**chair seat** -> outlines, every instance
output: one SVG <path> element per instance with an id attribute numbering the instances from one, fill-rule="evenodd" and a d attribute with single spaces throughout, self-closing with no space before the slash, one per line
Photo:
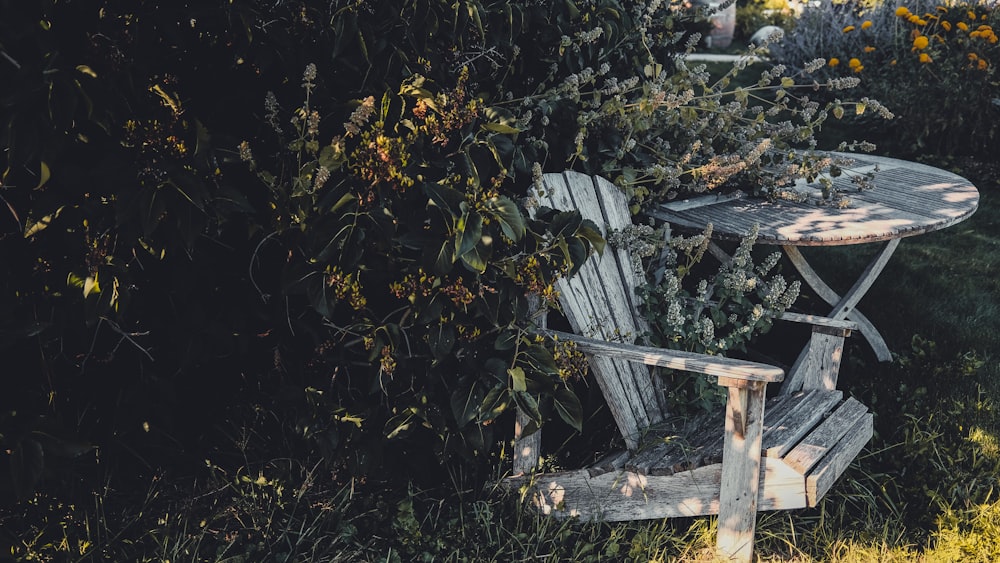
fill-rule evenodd
<path id="1" fill-rule="evenodd" d="M 612 520 L 717 514 L 724 431 L 723 417 L 713 413 L 670 426 L 662 426 L 649 432 L 637 452 L 614 452 L 586 469 L 537 475 L 531 481 L 536 505 L 547 513 Z M 758 510 L 773 510 L 815 506 L 873 435 L 873 417 L 866 407 L 854 398 L 844 399 L 841 391 L 809 390 L 768 399 L 765 409 Z M 628 501 L 618 509 L 609 509 L 611 497 Z"/>

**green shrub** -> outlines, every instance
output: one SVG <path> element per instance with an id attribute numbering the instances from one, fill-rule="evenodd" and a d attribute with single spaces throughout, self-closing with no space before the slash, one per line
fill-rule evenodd
<path id="1" fill-rule="evenodd" d="M 1000 12 L 986 4 L 964 3 L 949 4 L 931 1 L 905 2 L 883 2 L 869 8 L 846 9 L 827 0 L 803 10 L 797 31 L 771 50 L 777 60 L 794 68 L 821 56 L 830 61 L 825 76 L 851 75 L 861 78 L 860 92 L 880 100 L 899 117 L 885 126 L 876 139 L 886 150 L 901 154 L 928 153 L 943 155 L 990 155 L 1000 129 L 1000 48 L 994 28 L 1000 24 Z"/>
<path id="2" fill-rule="evenodd" d="M 577 214 L 542 210 L 529 222 L 522 200 L 542 172 L 575 169 L 612 178 L 641 205 L 693 192 L 741 187 L 763 194 L 825 163 L 808 155 L 815 129 L 852 102 L 816 103 L 807 69 L 786 77 L 781 68 L 769 69 L 750 87 L 729 87 L 742 62 L 722 79 L 674 57 L 697 43 L 690 14 L 678 3 L 605 0 L 561 3 L 410 0 L 401 3 L 217 1 L 188 6 L 103 0 L 97 4 L 6 1 L 2 25 L 4 201 L 10 220 L 4 234 L 0 340 L 17 371 L 5 384 L 2 408 L 24 415 L 44 414 L 92 444 L 122 439 L 137 467 L 156 465 L 155 459 L 200 463 L 196 445 L 233 405 L 257 402 L 289 419 L 295 437 L 347 475 L 376 473 L 400 460 L 421 464 L 490 453 L 507 436 L 513 404 L 530 413 L 536 425 L 558 418 L 579 429 L 584 413 L 573 391 L 576 356 L 529 336 L 528 296 L 553 300 L 552 281 L 572 271 L 604 242 Z M 844 90 L 852 80 L 832 80 L 819 89 Z"/>

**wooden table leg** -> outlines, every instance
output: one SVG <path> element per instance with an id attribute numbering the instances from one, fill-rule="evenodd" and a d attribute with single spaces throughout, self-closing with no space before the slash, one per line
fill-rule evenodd
<path id="1" fill-rule="evenodd" d="M 891 354 L 882 336 L 870 321 L 854 308 L 873 284 L 888 262 L 901 240 L 893 239 L 886 243 L 864 271 L 849 291 L 843 297 L 838 294 L 824 282 L 808 263 L 797 247 L 788 245 L 782 247 L 794 266 L 809 286 L 825 301 L 834 307 L 828 316 L 837 320 L 848 319 L 857 323 L 860 331 L 869 343 L 880 361 L 887 362 L 892 360 Z"/>

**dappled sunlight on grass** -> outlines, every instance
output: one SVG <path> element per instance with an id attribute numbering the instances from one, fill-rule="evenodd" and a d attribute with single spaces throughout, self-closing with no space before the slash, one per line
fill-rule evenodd
<path id="1" fill-rule="evenodd" d="M 986 431 L 980 427 L 977 426 L 970 429 L 968 439 L 979 447 L 980 452 L 985 456 L 994 461 L 1000 460 L 1000 444 L 995 434 Z"/>

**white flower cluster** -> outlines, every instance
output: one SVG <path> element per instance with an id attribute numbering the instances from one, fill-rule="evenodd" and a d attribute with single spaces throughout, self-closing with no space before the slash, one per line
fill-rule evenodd
<path id="1" fill-rule="evenodd" d="M 628 251 L 635 273 L 641 278 L 643 274 L 643 259 L 654 256 L 662 246 L 662 235 L 650 225 L 644 224 L 640 225 L 631 225 L 621 230 L 610 230 L 607 234 L 606 239 L 608 244 L 615 248 Z"/>

